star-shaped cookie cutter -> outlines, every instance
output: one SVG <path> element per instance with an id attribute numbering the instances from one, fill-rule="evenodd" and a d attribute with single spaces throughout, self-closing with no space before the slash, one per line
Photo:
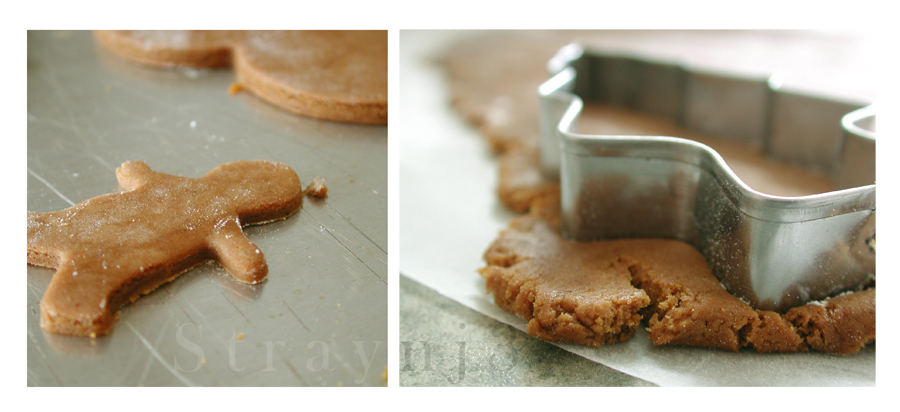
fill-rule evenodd
<path id="1" fill-rule="evenodd" d="M 725 288 L 759 309 L 781 310 L 848 290 L 875 279 L 875 108 L 784 90 L 775 76 L 757 78 L 715 73 L 674 63 L 588 50 L 576 43 L 563 47 L 548 64 L 551 76 L 539 89 L 542 136 L 541 149 L 544 176 L 561 179 L 561 230 L 564 237 L 581 241 L 628 237 L 656 237 L 681 239 L 699 248 Z M 674 120 L 684 129 L 755 145 L 769 157 L 831 172 L 835 191 L 799 197 L 772 196 L 752 189 L 739 179 L 716 151 L 695 141 L 672 137 L 587 135 L 576 133 L 576 123 L 584 105 L 583 99 L 629 108 Z"/>

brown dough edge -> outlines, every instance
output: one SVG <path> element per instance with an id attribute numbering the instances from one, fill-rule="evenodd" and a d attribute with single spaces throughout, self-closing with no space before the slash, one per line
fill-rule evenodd
<path id="1" fill-rule="evenodd" d="M 120 309 L 126 305 L 137 301 L 143 296 L 152 292 L 166 283 L 173 281 L 179 276 L 204 263 L 213 259 L 203 258 L 198 261 L 186 262 L 180 265 L 175 265 L 167 267 L 147 269 L 147 276 L 132 282 L 141 284 L 135 293 L 123 300 L 120 292 L 118 297 L 110 296 L 109 302 L 122 302 L 114 308 L 110 308 L 104 317 L 93 320 L 72 319 L 61 317 L 54 317 L 43 307 L 43 299 L 41 303 L 40 325 L 43 331 L 58 334 L 85 337 L 94 337 L 108 335 L 120 317 Z M 28 263 L 35 265 L 55 269 L 55 266 L 47 266 L 32 261 L 30 253 Z M 131 289 L 129 285 L 123 285 L 122 290 Z"/>
<path id="2" fill-rule="evenodd" d="M 120 290 L 109 297 L 109 302 L 121 302 L 110 306 L 106 316 L 97 321 L 87 320 L 76 320 L 60 317 L 53 317 L 44 309 L 42 298 L 40 324 L 41 328 L 47 332 L 66 335 L 86 337 L 93 337 L 107 335 L 113 328 L 120 316 L 120 309 L 126 305 L 131 304 L 165 284 L 173 281 L 178 277 L 203 264 L 214 260 L 208 251 L 172 265 L 147 268 L 143 277 L 121 286 Z M 53 269 L 58 268 L 59 260 L 48 254 L 28 250 L 27 263 L 37 266 Z M 299 208 L 287 215 L 269 220 L 243 225 L 242 227 L 264 224 L 280 220 L 284 220 L 293 215 Z M 137 290 L 126 298 L 123 295 L 124 291 L 131 290 L 134 283 L 138 283 Z M 254 284 L 262 283 L 268 279 L 266 275 Z M 233 277 L 234 280 L 241 282 L 239 278 Z M 302 196 L 299 202 L 294 203 L 302 204 Z"/>
<path id="3" fill-rule="evenodd" d="M 528 320 L 526 332 L 530 335 L 552 342 L 573 343 L 594 346 L 625 341 L 635 333 L 641 322 L 640 309 L 649 304 L 649 298 L 637 299 L 624 304 L 616 305 L 609 315 L 587 321 L 578 315 L 573 308 L 566 305 L 554 305 L 548 310 L 535 305 L 537 291 L 527 282 L 518 282 L 510 269 L 496 265 L 490 265 L 478 271 L 486 280 L 487 289 L 494 294 L 495 303 L 501 308 Z M 609 302 L 602 302 L 601 306 L 614 306 Z"/>
<path id="4" fill-rule="evenodd" d="M 231 65 L 232 54 L 230 44 L 211 49 L 206 48 L 202 49 L 175 50 L 169 49 L 146 49 L 140 46 L 136 40 L 126 36 L 121 36 L 111 31 L 95 31 L 94 36 L 96 41 L 105 49 L 125 59 L 148 65 L 163 67 L 178 67 L 182 66 L 202 68 L 225 67 Z"/>
<path id="5" fill-rule="evenodd" d="M 498 306 L 527 320 L 527 333 L 544 340 L 595 346 L 624 341 L 630 338 L 641 324 L 640 310 L 651 303 L 646 293 L 632 287 L 626 279 L 622 285 L 622 279 L 614 275 L 616 270 L 626 272 L 622 262 L 612 262 L 606 267 L 594 267 L 589 276 L 602 278 L 609 277 L 619 280 L 619 284 L 613 286 L 616 297 L 610 300 L 555 299 L 555 291 L 548 292 L 546 287 L 535 280 L 547 274 L 547 267 L 554 264 L 541 264 L 540 257 L 532 254 L 521 255 L 515 252 L 521 241 L 528 241 L 527 234 L 537 227 L 541 230 L 547 230 L 542 227 L 548 223 L 534 215 L 526 215 L 513 220 L 508 227 L 483 255 L 488 265 L 478 271 L 485 278 L 487 290 L 493 293 L 495 302 Z M 556 237 L 551 246 L 565 248 L 573 242 Z M 529 265 L 537 260 L 538 265 Z M 523 277 L 521 271 L 527 273 Z"/>
<path id="6" fill-rule="evenodd" d="M 347 102 L 289 89 L 268 77 L 265 73 L 258 71 L 242 54 L 240 47 L 236 47 L 233 64 L 238 81 L 243 88 L 250 91 L 259 97 L 277 106 L 296 113 L 322 119 L 349 122 L 369 124 L 388 124 L 388 113 L 387 102 L 383 101 L 359 102 Z"/>

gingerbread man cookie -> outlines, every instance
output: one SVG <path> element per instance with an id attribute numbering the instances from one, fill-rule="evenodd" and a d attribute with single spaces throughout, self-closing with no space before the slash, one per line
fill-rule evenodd
<path id="1" fill-rule="evenodd" d="M 362 123 L 387 124 L 387 31 L 351 31 L 99 31 L 94 34 L 98 44 L 121 57 L 148 65 L 164 66 L 216 67 L 233 65 L 239 83 L 232 86 L 230 93 L 246 90 L 275 105 L 299 114 L 323 119 Z"/>
<path id="2" fill-rule="evenodd" d="M 124 192 L 98 196 L 59 212 L 39 213 L 28 212 L 28 263 L 57 269 L 41 301 L 41 328 L 48 332 L 91 337 L 108 333 L 117 318 L 120 306 L 134 301 L 191 268 L 208 260 L 216 260 L 237 280 L 253 284 L 265 281 L 268 268 L 262 253 L 242 232 L 242 226 L 263 223 L 288 217 L 302 206 L 303 189 L 296 173 L 284 164 L 267 161 L 239 161 L 220 165 L 199 179 L 168 175 L 153 171 L 144 162 L 126 162 L 116 170 L 117 179 Z"/>

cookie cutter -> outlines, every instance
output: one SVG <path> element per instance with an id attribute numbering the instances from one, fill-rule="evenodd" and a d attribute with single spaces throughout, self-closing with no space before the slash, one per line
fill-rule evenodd
<path id="1" fill-rule="evenodd" d="M 725 288 L 758 309 L 778 311 L 836 294 L 875 279 L 875 108 L 783 90 L 777 76 L 761 77 L 730 75 L 690 68 L 680 64 L 588 50 L 575 43 L 562 48 L 548 64 L 551 77 L 539 87 L 542 167 L 546 177 L 561 179 L 561 230 L 564 237 L 581 241 L 628 237 L 656 237 L 680 239 L 698 247 Z M 715 150 L 691 140 L 658 136 L 601 136 L 576 133 L 576 122 L 584 104 L 584 98 L 672 119 L 685 129 L 716 137 L 740 140 L 763 151 L 767 156 L 831 172 L 835 186 L 832 192 L 796 197 L 771 196 L 752 189 L 739 179 Z"/>

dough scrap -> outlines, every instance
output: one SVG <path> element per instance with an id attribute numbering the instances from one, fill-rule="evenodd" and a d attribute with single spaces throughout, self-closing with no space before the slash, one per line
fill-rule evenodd
<path id="1" fill-rule="evenodd" d="M 326 185 L 325 180 L 320 177 L 316 177 L 306 186 L 305 193 L 310 196 L 317 198 L 323 198 L 327 197 L 328 193 L 328 188 Z"/>
<path id="2" fill-rule="evenodd" d="M 95 38 L 102 47 L 124 58 L 144 64 L 159 66 L 220 67 L 233 66 L 240 86 L 275 105 L 299 114 L 324 119 L 360 123 L 387 124 L 387 31 L 346 31 L 96 31 Z"/>
<path id="3" fill-rule="evenodd" d="M 125 191 L 99 196 L 57 212 L 39 213 L 27 212 L 28 264 L 57 269 L 41 301 L 41 328 L 47 332 L 78 336 L 95 336 L 107 334 L 118 317 L 119 307 L 136 300 L 193 267 L 208 260 L 216 260 L 238 281 L 255 284 L 266 280 L 268 269 L 262 252 L 242 233 L 242 227 L 286 218 L 301 208 L 303 191 L 299 178 L 291 168 L 281 163 L 268 161 L 239 161 L 220 165 L 199 179 L 168 175 L 153 171 L 143 162 L 125 162 L 116 171 L 118 182 Z"/>

